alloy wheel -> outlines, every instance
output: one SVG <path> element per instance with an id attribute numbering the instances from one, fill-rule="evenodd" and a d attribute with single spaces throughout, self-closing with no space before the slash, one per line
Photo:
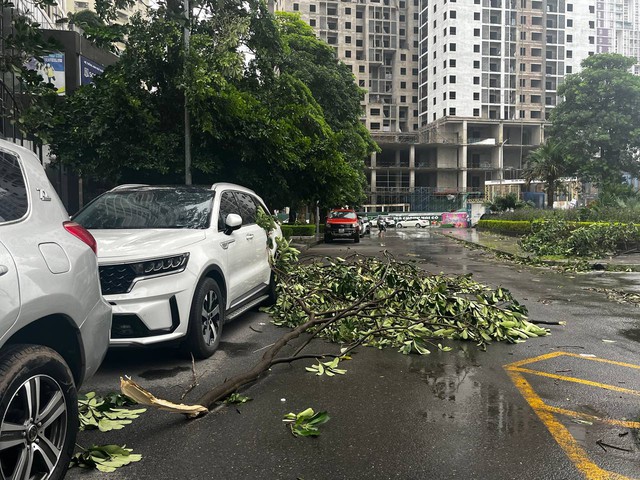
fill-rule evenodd
<path id="1" fill-rule="evenodd" d="M 11 397 L 0 425 L 0 474 L 5 478 L 14 480 L 47 479 L 53 472 L 63 452 L 63 448 L 67 434 L 67 410 L 64 393 L 57 381 L 47 375 L 34 375 L 26 380 Z"/>
<path id="2" fill-rule="evenodd" d="M 202 333 L 205 344 L 209 346 L 215 343 L 218 337 L 220 330 L 220 306 L 218 297 L 215 291 L 209 289 L 203 300 L 201 317 L 202 315 Z"/>

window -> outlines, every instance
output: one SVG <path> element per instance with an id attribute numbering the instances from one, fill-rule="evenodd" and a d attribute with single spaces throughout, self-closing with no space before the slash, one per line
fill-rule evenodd
<path id="1" fill-rule="evenodd" d="M 479 21 L 481 19 L 480 16 L 480 12 L 474 12 L 474 20 Z"/>
<path id="2" fill-rule="evenodd" d="M 21 168 L 16 157 L 8 153 L 0 152 L 0 222 L 7 222 L 17 220 L 21 218 L 27 213 L 28 207 L 28 199 L 27 192 Z"/>
<path id="3" fill-rule="evenodd" d="M 567 19 L 566 21 L 567 23 L 567 27 L 573 27 L 573 21 L 572 19 Z"/>
<path id="4" fill-rule="evenodd" d="M 480 30 L 479 28 L 475 28 L 474 31 L 474 36 L 479 37 L 480 37 Z"/>
<path id="5" fill-rule="evenodd" d="M 401 103 L 406 103 L 406 96 L 401 96 L 400 99 Z"/>
<path id="6" fill-rule="evenodd" d="M 567 50 L 566 53 L 566 57 L 568 58 L 572 58 L 572 50 Z"/>
<path id="7" fill-rule="evenodd" d="M 480 110 L 478 108 L 474 108 L 473 111 L 473 116 L 475 117 L 479 117 L 480 115 Z"/>
<path id="8" fill-rule="evenodd" d="M 347 58 L 351 58 L 351 52 L 350 50 L 346 50 L 345 53 L 345 57 Z"/>
<path id="9" fill-rule="evenodd" d="M 537 119 L 541 118 L 541 112 L 539 111 L 531 111 L 530 114 L 532 119 Z"/>
<path id="10" fill-rule="evenodd" d="M 225 222 L 228 215 L 232 213 L 236 214 L 240 214 L 240 209 L 237 203 L 236 199 L 231 191 L 224 191 L 221 196 L 219 213 L 218 218 L 218 230 L 221 231 L 225 230 Z M 244 217 L 243 222 L 244 224 Z"/>
<path id="11" fill-rule="evenodd" d="M 255 224 L 256 220 L 256 213 L 257 209 L 253 199 L 251 195 L 244 192 L 235 192 L 239 207 L 240 210 L 239 213 L 243 220 L 242 224 L 243 226 L 248 225 Z"/>
<path id="12" fill-rule="evenodd" d="M 401 82 L 400 84 L 400 88 L 401 88 L 405 89 L 406 87 L 406 82 Z"/>
<path id="13" fill-rule="evenodd" d="M 451 51 L 455 51 L 457 50 L 457 46 L 456 43 L 450 43 L 449 46 L 449 50 Z"/>
<path id="14" fill-rule="evenodd" d="M 450 59 L 449 62 L 449 67 L 454 67 L 455 69 L 456 65 L 456 59 Z"/>
<path id="15" fill-rule="evenodd" d="M 370 115 L 375 116 L 379 116 L 380 114 L 380 109 L 378 108 L 371 108 L 370 111 Z"/>
<path id="16" fill-rule="evenodd" d="M 350 44 L 352 40 L 351 37 L 352 36 L 345 36 L 345 43 Z"/>
<path id="17" fill-rule="evenodd" d="M 406 54 L 401 54 L 400 56 L 400 60 L 402 61 L 406 61 Z"/>
<path id="18" fill-rule="evenodd" d="M 293 10 L 295 11 L 299 11 L 299 5 L 298 3 L 294 3 L 293 6 Z"/>
<path id="19" fill-rule="evenodd" d="M 478 92 L 474 92 L 473 95 L 473 100 L 480 100 L 480 93 Z"/>
<path id="20" fill-rule="evenodd" d="M 539 95 L 531 95 L 531 103 L 538 104 L 542 103 L 541 102 L 541 96 Z"/>
<path id="21" fill-rule="evenodd" d="M 451 26 L 450 25 L 449 30 L 450 35 L 456 35 L 456 28 L 455 26 Z"/>
<path id="22" fill-rule="evenodd" d="M 402 75 L 406 75 L 407 70 L 405 69 L 407 68 L 401 68 L 400 70 L 400 74 Z"/>
<path id="23" fill-rule="evenodd" d="M 479 53 L 480 51 L 480 45 L 474 45 L 474 53 Z"/>
<path id="24" fill-rule="evenodd" d="M 589 36 L 588 38 L 589 42 L 589 44 L 594 44 L 594 38 L 593 36 Z"/>
<path id="25" fill-rule="evenodd" d="M 573 10 L 573 5 L 571 4 L 567 4 L 566 7 L 567 12 L 572 12 Z"/>
<path id="26" fill-rule="evenodd" d="M 473 64 L 473 68 L 475 69 L 479 69 L 480 67 L 480 61 L 474 61 Z"/>
<path id="27" fill-rule="evenodd" d="M 571 74 L 572 72 L 572 66 L 567 66 L 566 68 L 566 72 L 567 74 Z"/>
<path id="28" fill-rule="evenodd" d="M 309 21 L 309 25 L 313 27 L 317 26 L 316 25 L 316 20 L 314 19 L 310 19 Z"/>
<path id="29" fill-rule="evenodd" d="M 345 22 L 345 29 L 350 29 L 352 28 L 351 23 L 352 22 Z"/>
<path id="30" fill-rule="evenodd" d="M 449 82 L 452 83 L 456 83 L 456 76 L 454 75 L 450 75 L 449 78 Z"/>
<path id="31" fill-rule="evenodd" d="M 375 122 L 370 124 L 370 129 L 373 130 L 380 130 L 380 124 L 379 122 Z"/>
<path id="32" fill-rule="evenodd" d="M 316 5 L 312 4 L 309 7 L 309 11 L 313 13 L 314 12 L 316 12 Z"/>
<path id="33" fill-rule="evenodd" d="M 571 35 L 567 35 L 566 39 L 567 43 L 572 43 L 573 41 L 573 36 Z"/>
<path id="34" fill-rule="evenodd" d="M 455 116 L 456 114 L 456 108 L 452 107 L 450 108 L 449 109 L 449 115 L 451 116 Z"/>
<path id="35" fill-rule="evenodd" d="M 349 15 L 350 13 L 351 15 L 351 8 L 347 7 L 345 9 L 345 14 Z"/>
<path id="36" fill-rule="evenodd" d="M 541 64 L 531 64 L 531 72 L 541 72 Z"/>
<path id="37" fill-rule="evenodd" d="M 457 12 L 455 10 L 451 10 L 453 11 L 450 11 L 450 18 L 452 19 L 456 19 L 457 17 Z"/>
<path id="38" fill-rule="evenodd" d="M 451 100 L 455 100 L 456 98 L 456 93 L 455 91 L 451 91 L 450 93 L 449 91 L 449 99 Z"/>
<path id="39" fill-rule="evenodd" d="M 479 85 L 480 83 L 480 77 L 478 76 L 474 77 L 473 78 L 473 84 Z"/>
<path id="40" fill-rule="evenodd" d="M 364 65 L 360 65 L 358 68 L 358 69 L 360 73 L 364 73 L 365 71 L 365 67 Z"/>

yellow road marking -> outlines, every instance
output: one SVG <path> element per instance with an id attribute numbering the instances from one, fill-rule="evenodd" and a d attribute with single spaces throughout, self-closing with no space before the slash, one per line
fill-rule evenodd
<path id="1" fill-rule="evenodd" d="M 558 380 L 586 385 L 623 393 L 640 396 L 640 391 L 625 388 L 582 379 L 573 377 L 566 376 L 535 370 L 524 368 L 510 368 L 508 365 L 506 368 L 511 371 L 515 371 L 551 378 Z"/>
<path id="2" fill-rule="evenodd" d="M 590 459 L 585 451 L 561 422 L 555 418 L 554 414 L 558 414 L 628 428 L 640 428 L 640 422 L 627 421 L 600 418 L 595 416 L 548 405 L 542 399 L 534 390 L 531 385 L 524 377 L 524 373 L 551 378 L 563 381 L 581 384 L 618 392 L 640 396 L 640 391 L 615 386 L 582 379 L 554 374 L 522 367 L 525 365 L 562 356 L 566 356 L 605 363 L 627 368 L 640 369 L 640 365 L 631 364 L 593 357 L 584 357 L 578 354 L 566 352 L 551 352 L 551 353 L 515 362 L 504 366 L 515 385 L 565 453 L 587 480 L 633 480 L 629 477 L 602 469 Z"/>
<path id="3" fill-rule="evenodd" d="M 640 422 L 618 420 L 609 418 L 603 418 L 592 415 L 548 405 L 545 404 L 545 409 L 550 412 L 590 421 L 603 423 L 631 429 L 640 429 Z"/>
<path id="4" fill-rule="evenodd" d="M 589 459 L 587 454 L 578 443 L 564 425 L 556 419 L 552 413 L 547 409 L 543 400 L 538 396 L 522 374 L 514 369 L 508 369 L 507 371 L 516 386 L 554 438 L 577 468 L 584 474 L 587 480 L 630 480 L 630 478 L 616 473 L 607 471 L 601 468 Z"/>

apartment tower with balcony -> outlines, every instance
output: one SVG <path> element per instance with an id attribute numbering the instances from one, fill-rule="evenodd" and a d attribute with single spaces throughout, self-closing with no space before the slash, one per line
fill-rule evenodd
<path id="1" fill-rule="evenodd" d="M 274 9 L 296 12 L 315 29 L 319 36 L 335 48 L 339 58 L 350 66 L 359 85 L 367 90 L 363 105 L 364 121 L 383 151 L 370 157 L 367 173 L 370 187 L 369 204 L 381 207 L 409 203 L 412 209 L 425 209 L 424 194 L 444 194 L 467 192 L 485 192 L 488 184 L 517 182 L 530 152 L 543 142 L 550 113 L 559 100 L 557 91 L 565 75 L 579 71 L 582 60 L 595 53 L 613 51 L 640 58 L 638 33 L 640 0 L 355 0 L 325 1 L 277 0 Z"/>

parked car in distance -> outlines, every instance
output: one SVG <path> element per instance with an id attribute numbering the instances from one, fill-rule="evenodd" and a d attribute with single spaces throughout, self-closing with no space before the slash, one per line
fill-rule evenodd
<path id="1" fill-rule="evenodd" d="M 77 388 L 97 370 L 108 348 L 112 309 L 100 294 L 95 240 L 82 226 L 72 222 L 49 181 L 39 161 L 32 152 L 0 139 L 0 477 L 10 479 L 59 479 L 64 476 L 74 449 L 78 423 Z"/>
<path id="2" fill-rule="evenodd" d="M 325 243 L 330 243 L 336 238 L 342 238 L 353 239 L 354 243 L 359 243 L 360 239 L 360 229 L 361 227 L 355 210 L 339 208 L 330 210 L 326 220 L 324 235 L 324 239 Z"/>
<path id="3" fill-rule="evenodd" d="M 361 237 L 362 237 L 366 234 L 371 234 L 371 223 L 369 219 L 366 215 L 359 215 L 358 218 L 360 220 L 361 226 Z"/>
<path id="4" fill-rule="evenodd" d="M 413 226 L 417 228 L 422 228 L 429 227 L 431 223 L 427 220 L 419 219 L 407 219 L 405 220 L 401 220 L 397 222 L 396 223 L 396 228 L 401 228 L 411 226 Z"/>
<path id="5" fill-rule="evenodd" d="M 268 258 L 276 249 L 267 247 L 267 233 L 256 221 L 259 209 L 268 214 L 264 201 L 255 192 L 241 186 L 227 183 L 217 183 L 210 187 L 184 186 L 120 186 L 98 197 L 78 213 L 73 219 L 93 233 L 99 246 L 99 264 L 102 293 L 112 306 L 114 314 L 110 340 L 113 346 L 151 345 L 166 342 L 178 342 L 197 358 L 208 358 L 217 349 L 224 324 L 256 305 L 275 298 L 275 283 Z M 271 237 L 281 236 L 280 226 L 276 226 Z"/>

